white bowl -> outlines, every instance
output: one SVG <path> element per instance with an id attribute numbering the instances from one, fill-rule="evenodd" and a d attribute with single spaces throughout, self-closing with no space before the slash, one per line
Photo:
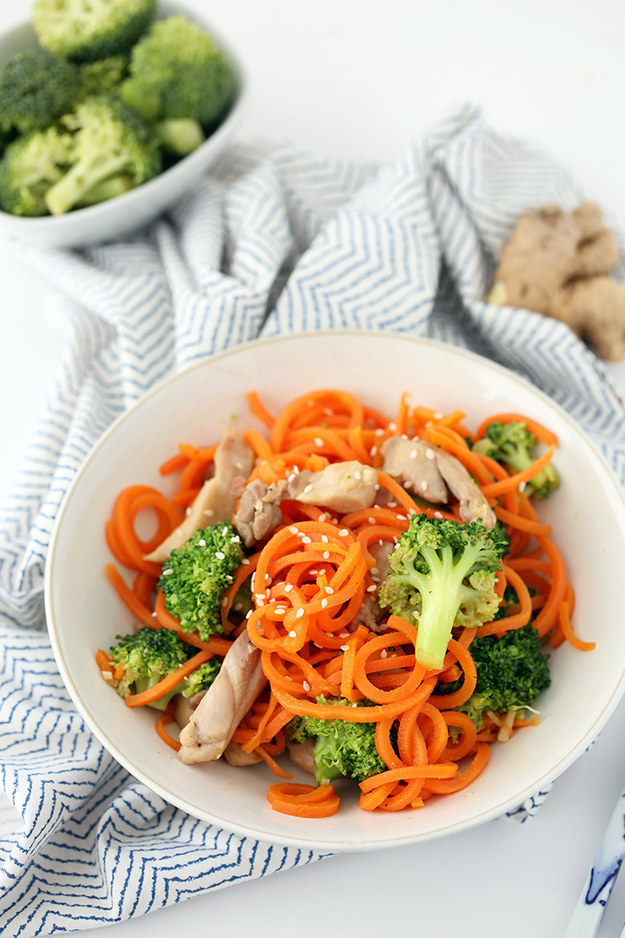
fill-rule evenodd
<path id="1" fill-rule="evenodd" d="M 207 20 L 177 3 L 162 2 L 157 5 L 157 19 L 179 13 L 183 13 L 213 36 L 232 64 L 236 78 L 236 93 L 227 115 L 221 124 L 199 148 L 148 182 L 125 194 L 94 206 L 78 209 L 61 216 L 26 217 L 16 216 L 0 209 L 0 231 L 10 238 L 50 247 L 80 247 L 99 242 L 116 239 L 147 224 L 180 199 L 216 161 L 230 141 L 240 121 L 246 96 L 246 83 L 242 65 L 228 44 Z M 32 25 L 28 21 L 0 36 L 0 66 L 18 52 L 38 47 Z"/>
<path id="2" fill-rule="evenodd" d="M 420 339 L 365 333 L 328 333 L 287 337 L 246 345 L 202 362 L 154 389 L 107 431 L 83 465 L 60 510 L 48 558 L 46 582 L 47 617 L 58 666 L 78 710 L 104 746 L 131 773 L 166 800 L 205 821 L 263 840 L 333 851 L 381 848 L 425 840 L 474 826 L 514 808 L 561 773 L 584 751 L 613 711 L 625 687 L 625 644 L 622 639 L 622 579 L 625 568 L 625 505 L 622 492 L 602 460 L 570 417 L 529 384 L 497 365 L 468 352 Z M 461 406 L 473 428 L 489 413 L 519 411 L 549 426 L 561 439 L 556 461 L 564 484 L 541 508 L 539 515 L 553 525 L 553 537 L 562 550 L 578 597 L 574 622 L 581 637 L 598 643 L 594 652 L 581 652 L 566 644 L 551 654 L 552 686 L 540 697 L 541 725 L 518 732 L 508 744 L 494 746 L 488 768 L 467 790 L 428 803 L 423 809 L 392 814 L 362 812 L 357 806 L 357 785 L 343 792 L 340 813 L 327 820 L 299 820 L 273 812 L 264 797 L 274 778 L 264 765 L 240 770 L 221 762 L 198 767 L 185 766 L 154 734 L 154 714 L 130 709 L 98 679 L 93 658 L 96 648 L 110 645 L 118 632 L 130 631 L 130 616 L 104 578 L 103 569 L 109 558 L 103 531 L 116 494 L 131 482 L 163 486 L 157 469 L 181 441 L 207 443 L 220 438 L 233 412 L 249 423 L 245 392 L 256 388 L 269 410 L 275 412 L 292 397 L 307 390 L 332 386 L 348 389 L 383 412 L 394 413 L 402 391 L 412 391 L 412 400 L 446 412 Z"/>

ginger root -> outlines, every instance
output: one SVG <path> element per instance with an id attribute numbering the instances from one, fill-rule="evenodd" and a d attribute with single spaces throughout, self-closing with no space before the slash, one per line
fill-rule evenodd
<path id="1" fill-rule="evenodd" d="M 625 357 L 625 286 L 609 276 L 618 262 L 619 255 L 616 237 L 605 225 L 601 208 L 587 201 L 571 212 L 566 212 L 555 205 L 547 205 L 522 214 L 518 219 L 509 239 L 502 249 L 499 264 L 488 299 L 490 303 L 520 307 L 555 318 L 569 325 L 575 334 L 587 342 L 601 358 L 616 361 Z"/>

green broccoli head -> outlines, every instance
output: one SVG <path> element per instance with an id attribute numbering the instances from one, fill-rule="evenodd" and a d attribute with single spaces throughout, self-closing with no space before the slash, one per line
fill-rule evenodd
<path id="1" fill-rule="evenodd" d="M 187 697 L 191 697 L 200 692 L 205 691 L 212 685 L 220 670 L 222 662 L 221 659 L 213 658 L 202 664 L 185 679 L 182 693 Z"/>
<path id="2" fill-rule="evenodd" d="M 495 636 L 476 637 L 469 648 L 476 666 L 477 680 L 475 691 L 467 702 L 458 708 L 470 716 L 479 731 L 482 727 L 484 713 L 488 711 L 503 713 L 513 710 L 521 710 L 532 705 L 540 692 L 550 685 L 548 656 L 542 653 L 538 634 L 532 625 L 528 624 L 518 629 L 507 632 L 500 639 Z"/>
<path id="3" fill-rule="evenodd" d="M 15 130 L 22 134 L 45 129 L 71 107 L 80 90 L 80 70 L 74 65 L 41 49 L 17 53 L 4 66 L 0 72 L 0 128 L 5 132 Z"/>
<path id="4" fill-rule="evenodd" d="M 311 738 L 315 739 L 314 754 L 317 785 L 327 784 L 339 777 L 350 776 L 360 781 L 385 770 L 386 767 L 379 755 L 375 744 L 375 723 L 354 723 L 338 719 L 327 720 L 309 717 L 294 717 L 288 725 L 291 738 L 296 742 L 302 743 Z M 335 700 L 318 697 L 317 703 L 350 706 L 350 702 L 344 699 Z"/>
<path id="5" fill-rule="evenodd" d="M 31 19 L 41 45 L 57 56 L 78 61 L 91 61 L 128 51 L 148 27 L 154 16 L 156 0 L 88 0 L 36 0 L 32 8 Z"/>
<path id="6" fill-rule="evenodd" d="M 118 54 L 91 62 L 84 63 L 80 67 L 80 95 L 83 99 L 91 96 L 112 95 L 117 94 L 118 88 L 128 72 L 129 56 L 124 54 Z"/>
<path id="7" fill-rule="evenodd" d="M 181 547 L 172 551 L 163 569 L 159 585 L 165 595 L 165 608 L 180 621 L 181 627 L 188 632 L 198 631 L 201 638 L 207 640 L 213 634 L 223 632 L 220 609 L 223 593 L 234 582 L 233 574 L 244 558 L 244 553 L 239 535 L 231 522 L 223 521 L 198 531 Z"/>
<path id="8" fill-rule="evenodd" d="M 499 599 L 495 591 L 496 573 L 501 567 L 500 558 L 507 552 L 509 544 L 504 528 L 498 524 L 488 532 L 480 522 L 464 524 L 444 519 L 429 518 L 424 514 L 412 515 L 408 530 L 403 533 L 389 559 L 389 571 L 379 590 L 379 604 L 417 625 L 416 657 L 419 662 L 430 669 L 442 668 L 448 643 L 454 626 L 478 626 L 493 619 L 499 606 Z"/>
<path id="9" fill-rule="evenodd" d="M 53 127 L 43 131 L 36 131 L 29 135 L 18 138 L 7 146 L 0 163 L 0 204 L 3 210 L 12 214 L 22 216 L 41 216 L 47 214 L 46 195 L 50 188 L 62 178 L 71 161 L 72 143 L 70 135 Z"/>
<path id="10" fill-rule="evenodd" d="M 88 199 L 90 191 L 104 183 L 121 176 L 129 178 L 135 187 L 149 180 L 160 171 L 161 163 L 158 143 L 148 127 L 139 116 L 115 99 L 102 96 L 88 98 L 76 106 L 75 112 L 64 117 L 61 122 L 72 134 L 72 157 L 70 170 L 46 193 L 46 204 L 53 215 L 63 214 Z"/>
<path id="11" fill-rule="evenodd" d="M 174 118 L 190 118 L 204 126 L 211 125 L 221 117 L 231 100 L 235 89 L 234 72 L 228 60 L 209 35 L 181 14 L 155 23 L 147 34 L 132 50 L 129 78 L 121 85 L 120 94 L 125 103 L 139 112 L 146 120 L 153 121 Z"/>
<path id="12" fill-rule="evenodd" d="M 117 636 L 118 643 L 110 648 L 109 659 L 113 665 L 124 664 L 124 673 L 116 688 L 118 694 L 123 698 L 148 690 L 187 661 L 196 650 L 179 639 L 175 632 L 166 628 L 154 629 L 144 626 L 136 632 L 123 636 Z M 173 695 L 183 689 L 182 683 L 168 694 L 151 704 L 155 709 L 164 710 Z"/>
<path id="13" fill-rule="evenodd" d="M 484 437 L 473 445 L 474 450 L 488 456 L 502 464 L 510 466 L 518 473 L 531 466 L 535 459 L 532 455 L 532 451 L 538 443 L 536 436 L 528 430 L 524 423 L 515 421 L 503 424 L 496 421 L 488 426 Z M 542 500 L 560 486 L 559 474 L 551 463 L 545 467 L 532 479 L 526 483 L 526 493 Z"/>

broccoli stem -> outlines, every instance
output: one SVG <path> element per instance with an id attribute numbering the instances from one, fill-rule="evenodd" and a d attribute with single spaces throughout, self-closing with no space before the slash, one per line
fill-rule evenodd
<path id="1" fill-rule="evenodd" d="M 118 175 L 105 180 L 87 191 L 83 197 L 76 203 L 76 207 L 88 207 L 121 195 L 133 188 L 132 178 L 127 175 Z"/>
<path id="2" fill-rule="evenodd" d="M 161 144 L 166 151 L 178 156 L 185 156 L 197 149 L 205 140 L 204 133 L 200 125 L 196 120 L 188 118 L 172 119 L 174 118 L 158 122 L 155 126 L 157 136 Z"/>
<path id="3" fill-rule="evenodd" d="M 418 621 L 415 653 L 418 661 L 428 669 L 436 670 L 442 667 L 456 616 L 465 594 L 471 592 L 463 585 L 463 581 L 469 573 L 477 560 L 478 552 L 467 548 L 454 564 L 454 552 L 450 546 L 443 547 L 440 551 L 424 546 L 421 551 L 430 568 L 430 574 L 416 572 L 409 578 L 398 577 L 417 586 L 420 592 L 422 607 Z"/>
<path id="4" fill-rule="evenodd" d="M 116 176 L 123 171 L 127 164 L 127 156 L 116 154 L 96 153 L 89 159 L 80 160 L 46 193 L 46 203 L 52 215 L 60 215 L 66 213 L 85 197 L 90 191 L 111 177 Z"/>

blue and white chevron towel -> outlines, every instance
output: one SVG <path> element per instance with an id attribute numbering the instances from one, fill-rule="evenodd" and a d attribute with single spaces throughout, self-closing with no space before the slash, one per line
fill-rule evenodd
<path id="1" fill-rule="evenodd" d="M 98 744 L 75 711 L 58 675 L 45 629 L 42 593 L 45 558 L 53 521 L 64 492 L 92 444 L 115 417 L 170 372 L 231 345 L 262 335 L 341 327 L 388 330 L 428 336 L 478 351 L 524 374 L 577 418 L 625 481 L 625 424 L 623 412 L 596 359 L 562 324 L 524 311 L 486 306 L 481 301 L 492 277 L 496 252 L 519 211 L 551 200 L 571 208 L 581 197 L 563 170 L 542 154 L 492 132 L 475 109 L 464 108 L 417 141 L 395 165 L 381 169 L 313 157 L 291 150 L 235 150 L 169 217 L 135 239 L 78 253 L 28 251 L 33 266 L 58 288 L 56 311 L 63 314 L 69 336 L 45 416 L 2 516 L 0 535 L 1 781 L 6 797 L 0 809 L 0 918 L 3 936 L 31 936 L 119 921 L 209 890 L 310 862 L 318 855 L 246 840 L 190 818 L 132 779 Z M 519 812 L 525 818 L 541 800 L 542 792 Z"/>

